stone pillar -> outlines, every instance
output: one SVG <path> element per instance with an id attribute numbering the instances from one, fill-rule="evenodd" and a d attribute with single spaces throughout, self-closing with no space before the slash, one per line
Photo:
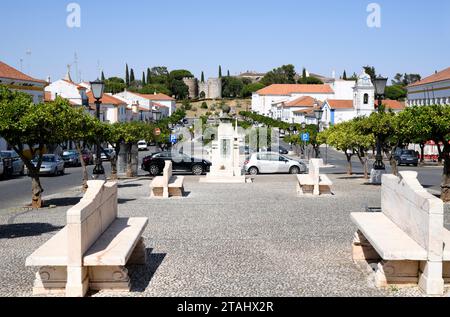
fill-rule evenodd
<path id="1" fill-rule="evenodd" d="M 127 162 L 127 145 L 123 143 L 121 144 L 120 145 L 120 151 L 117 160 L 117 173 L 119 177 L 122 176 L 126 176 Z"/>

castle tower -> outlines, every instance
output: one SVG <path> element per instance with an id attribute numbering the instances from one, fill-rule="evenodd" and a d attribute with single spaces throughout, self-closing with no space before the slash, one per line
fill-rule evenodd
<path id="1" fill-rule="evenodd" d="M 371 78 L 364 70 L 359 76 L 355 87 L 354 88 L 354 96 L 353 105 L 356 112 L 357 116 L 367 116 L 375 111 L 375 88 L 371 80 Z"/>
<path id="2" fill-rule="evenodd" d="M 192 77 L 193 78 L 187 77 L 185 78 L 183 78 L 182 81 L 188 86 L 189 90 L 189 97 L 190 99 L 194 99 L 198 97 L 198 82 L 196 78 Z"/>

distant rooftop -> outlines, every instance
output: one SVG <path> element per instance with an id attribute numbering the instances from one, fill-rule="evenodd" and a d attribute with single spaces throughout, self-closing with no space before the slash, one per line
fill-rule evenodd
<path id="1" fill-rule="evenodd" d="M 34 82 L 39 83 L 46 83 L 46 81 L 33 78 L 27 75 L 8 65 L 0 61 L 0 77 L 4 78 L 13 79 L 17 80 Z"/>

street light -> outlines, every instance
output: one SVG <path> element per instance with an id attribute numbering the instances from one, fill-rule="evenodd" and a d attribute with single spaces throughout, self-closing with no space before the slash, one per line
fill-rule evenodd
<path id="1" fill-rule="evenodd" d="M 156 123 L 160 120 L 162 115 L 161 111 L 156 110 L 152 110 L 152 113 L 153 121 Z"/>
<path id="2" fill-rule="evenodd" d="M 322 118 L 324 111 L 320 108 L 316 108 L 314 111 L 314 115 L 317 120 L 317 133 L 321 132 L 320 131 L 320 122 Z M 317 143 L 316 148 L 316 158 L 319 158 L 320 156 L 319 146 Z"/>
<path id="3" fill-rule="evenodd" d="M 105 85 L 104 82 L 98 79 L 95 81 L 90 83 L 93 96 L 96 100 L 95 102 L 96 108 L 96 117 L 99 121 L 100 119 L 100 114 L 101 100 L 103 96 L 104 90 Z M 96 175 L 97 178 L 100 175 L 104 175 L 105 171 L 102 164 L 100 146 L 99 142 L 97 140 L 96 149 L 96 161 L 95 163 L 96 165 L 93 171 L 93 175 Z"/>
<path id="4" fill-rule="evenodd" d="M 376 97 L 378 101 L 378 112 L 383 114 L 384 110 L 382 106 L 382 101 L 385 94 L 385 89 L 387 84 L 388 78 L 385 78 L 381 76 L 378 76 L 378 77 L 374 79 L 375 93 Z M 383 158 L 381 146 L 381 136 L 379 133 L 377 136 L 376 149 L 377 147 L 376 160 L 374 164 L 374 170 L 382 171 L 386 169 L 383 160 Z"/>

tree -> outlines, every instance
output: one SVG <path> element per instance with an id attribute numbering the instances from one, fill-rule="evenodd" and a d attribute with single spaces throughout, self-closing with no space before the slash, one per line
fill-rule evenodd
<path id="1" fill-rule="evenodd" d="M 188 98 L 189 94 L 189 87 L 181 80 L 173 80 L 171 84 L 171 90 L 172 94 L 176 97 L 176 99 L 180 100 Z"/>
<path id="2" fill-rule="evenodd" d="M 18 154 L 21 158 L 29 171 L 30 176 L 32 180 L 32 208 L 42 208 L 42 198 L 43 188 L 41 184 L 39 174 L 45 152 L 49 147 L 63 142 L 72 138 L 72 120 L 75 115 L 73 109 L 66 100 L 59 98 L 51 102 L 34 105 L 30 96 L 24 93 L 11 91 L 0 85 L 0 134 Z"/>
<path id="3" fill-rule="evenodd" d="M 128 64 L 126 64 L 126 74 L 125 78 L 126 78 L 125 80 L 127 88 L 130 84 L 130 80 L 129 69 Z"/>
<path id="4" fill-rule="evenodd" d="M 391 86 L 387 86 L 386 88 L 385 95 L 387 99 L 403 101 L 407 96 L 407 91 L 403 86 L 399 85 L 395 85 Z"/>
<path id="5" fill-rule="evenodd" d="M 347 80 L 347 75 L 345 69 L 342 77 L 343 80 Z"/>
<path id="6" fill-rule="evenodd" d="M 205 78 L 203 70 L 201 73 L 201 82 L 204 83 L 205 82 Z"/>
<path id="7" fill-rule="evenodd" d="M 405 87 L 416 82 L 421 80 L 421 76 L 418 74 L 402 74 L 398 73 L 394 76 L 394 80 L 392 80 L 392 85 Z"/>
<path id="8" fill-rule="evenodd" d="M 173 80 L 181 80 L 184 78 L 193 78 L 194 76 L 190 71 L 182 69 L 178 70 L 174 70 L 170 72 L 169 77 Z"/>
<path id="9" fill-rule="evenodd" d="M 219 66 L 219 78 L 222 78 L 222 69 L 220 65 Z"/>
<path id="10" fill-rule="evenodd" d="M 208 106 L 206 102 L 202 102 L 201 107 L 201 109 L 208 109 Z"/>
<path id="11" fill-rule="evenodd" d="M 371 66 L 365 66 L 363 67 L 365 71 L 371 78 L 371 79 L 373 83 L 376 77 L 376 72 L 375 67 Z"/>
<path id="12" fill-rule="evenodd" d="M 244 84 L 242 80 L 236 77 L 224 77 L 226 78 L 222 78 L 222 93 L 223 97 L 236 98 L 242 96 L 242 91 L 244 87 Z"/>
<path id="13" fill-rule="evenodd" d="M 302 73 L 302 79 L 305 80 L 306 80 L 307 76 L 308 78 L 307 74 L 306 70 L 307 69 L 303 68 Z"/>
<path id="14" fill-rule="evenodd" d="M 295 68 L 293 65 L 289 64 L 290 65 L 284 65 L 278 68 L 274 69 L 266 74 L 261 81 L 261 83 L 267 86 L 269 85 L 276 84 L 294 84 L 296 83 L 295 78 L 296 73 L 295 72 Z"/>
<path id="15" fill-rule="evenodd" d="M 165 94 L 170 96 L 172 93 L 170 89 L 167 86 L 163 84 L 148 84 L 145 86 L 140 88 L 138 87 L 131 87 L 129 90 L 133 92 L 136 92 L 144 94 L 149 94 L 160 93 Z"/>
<path id="16" fill-rule="evenodd" d="M 130 75 L 130 80 L 129 84 L 133 83 L 135 80 L 134 70 L 131 68 Z"/>
<path id="17" fill-rule="evenodd" d="M 145 86 L 146 85 L 145 72 L 143 72 L 142 75 L 142 85 Z"/>
<path id="18" fill-rule="evenodd" d="M 147 79 L 146 84 L 150 84 L 152 81 L 151 76 L 151 72 L 150 68 L 147 68 Z"/>
<path id="19" fill-rule="evenodd" d="M 253 83 L 246 85 L 242 90 L 242 97 L 246 98 L 247 97 L 251 97 L 253 93 L 265 87 L 265 85 L 261 83 Z"/>
<path id="20" fill-rule="evenodd" d="M 112 78 L 108 78 L 105 82 L 105 92 L 114 94 L 119 93 L 125 90 L 125 88 L 127 88 L 125 81 L 123 79 L 116 77 L 110 77 Z"/>
<path id="21" fill-rule="evenodd" d="M 353 175 L 352 166 L 352 157 L 357 155 L 364 169 L 364 178 L 368 180 L 368 162 L 366 153 L 370 147 L 374 144 L 374 140 L 373 135 L 362 133 L 358 127 L 358 124 L 365 119 L 357 118 L 356 119 L 338 124 L 320 133 L 318 137 L 321 143 L 326 143 L 334 147 L 336 150 L 341 151 L 345 154 L 348 165 L 347 175 Z"/>
<path id="22" fill-rule="evenodd" d="M 227 77 L 230 77 L 230 71 L 228 69 L 227 73 Z"/>
<path id="23" fill-rule="evenodd" d="M 321 79 L 311 76 L 310 77 L 302 78 L 299 79 L 298 83 L 301 84 L 312 84 L 310 85 L 317 84 L 324 84 Z"/>
<path id="24" fill-rule="evenodd" d="M 101 79 L 104 83 L 105 79 L 105 76 L 103 70 L 101 73 Z"/>

